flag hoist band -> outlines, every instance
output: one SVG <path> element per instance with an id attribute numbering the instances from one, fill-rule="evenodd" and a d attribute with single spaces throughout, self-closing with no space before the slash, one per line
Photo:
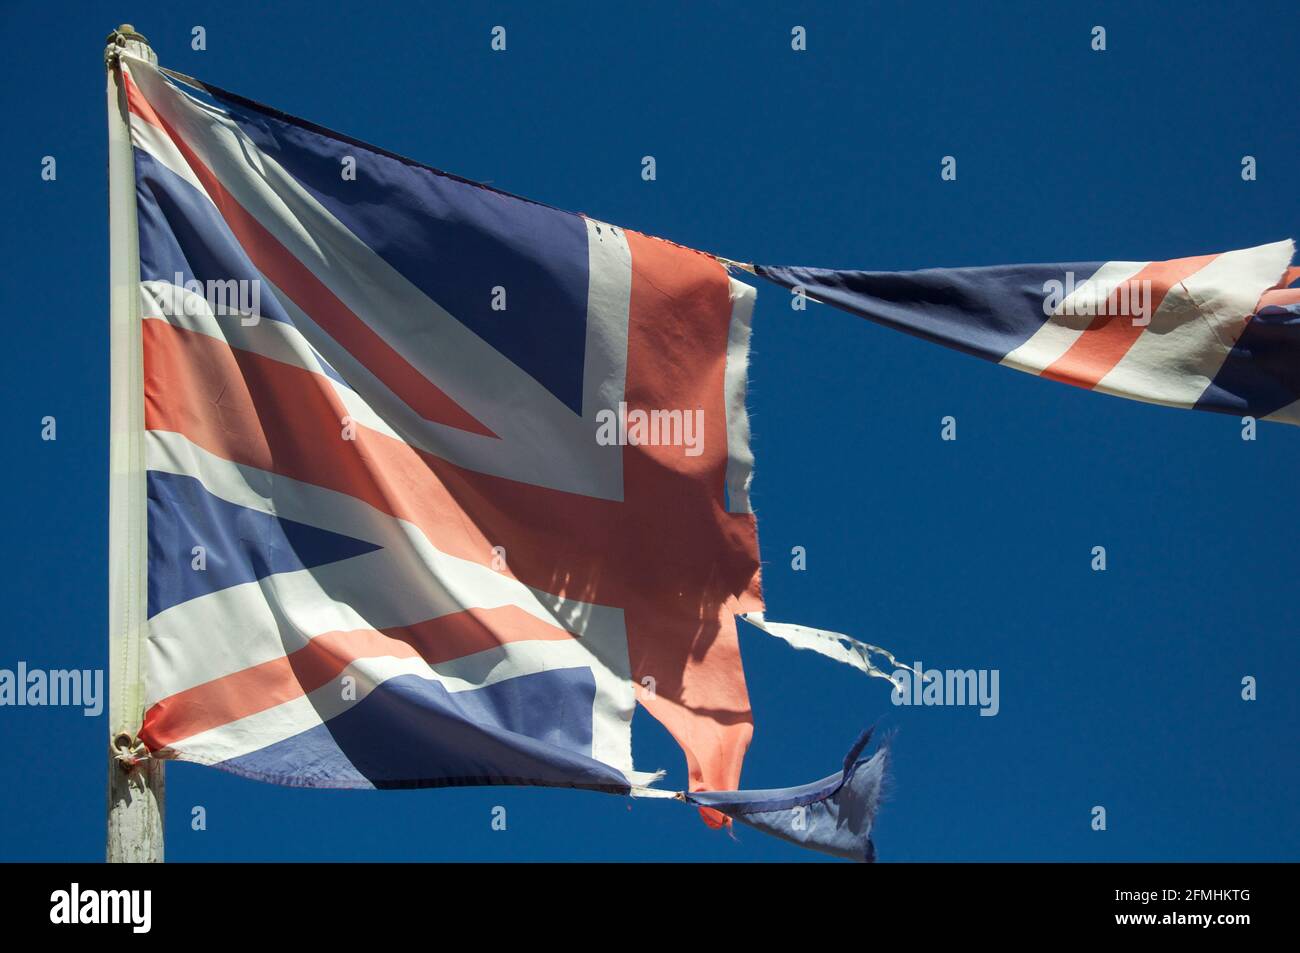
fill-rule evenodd
<path id="1" fill-rule="evenodd" d="M 109 477 L 109 713 L 110 719 L 106 856 L 109 862 L 158 862 L 163 860 L 164 773 L 161 762 L 146 758 L 137 736 L 143 713 L 143 649 L 146 621 L 144 607 L 146 551 L 143 427 L 143 381 L 139 296 L 139 268 L 133 155 L 128 125 L 126 95 L 116 63 L 124 51 L 145 62 L 157 63 L 147 41 L 128 26 L 109 34 L 105 57 L 107 72 L 108 165 L 110 274 L 110 444 Z"/>
<path id="2" fill-rule="evenodd" d="M 116 767 L 111 770 L 110 859 L 124 856 L 123 831 L 152 823 L 144 851 L 161 859 L 161 763 L 170 759 L 207 764 L 254 779 L 305 787 L 389 788 L 482 784 L 562 786 L 686 801 L 715 826 L 733 819 L 796 843 L 860 861 L 874 857 L 871 834 L 888 752 L 863 733 L 836 773 L 804 787 L 736 791 L 752 726 L 735 620 L 885 679 L 900 666 L 887 650 L 834 632 L 765 620 L 745 401 L 754 289 L 732 273 L 749 273 L 885 324 L 1056 380 L 1154 402 L 1291 419 L 1300 396 L 1288 357 L 1296 308 L 1290 243 L 1169 262 L 1107 262 L 884 274 L 744 265 L 464 180 L 159 66 L 141 37 L 124 27 L 109 39 L 113 361 L 110 610 Z M 685 753 L 689 790 L 665 791 L 633 764 L 631 720 L 638 703 L 669 730 Z"/>

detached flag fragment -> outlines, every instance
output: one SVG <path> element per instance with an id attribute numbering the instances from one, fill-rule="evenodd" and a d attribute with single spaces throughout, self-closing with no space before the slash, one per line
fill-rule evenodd
<path id="1" fill-rule="evenodd" d="M 1300 268 L 1290 267 L 1295 243 L 1287 240 L 1247 249 L 1160 262 L 1121 261 L 931 269 L 907 272 L 875 272 L 755 265 L 752 273 L 870 320 L 1040 377 L 1108 394 L 1172 406 L 1300 424 L 1300 289 L 1290 287 L 1300 276 Z"/>
<path id="2" fill-rule="evenodd" d="M 869 863 L 876 859 L 871 831 L 878 808 L 888 760 L 888 748 L 882 745 L 870 758 L 858 759 L 872 737 L 872 729 L 863 733 L 845 758 L 843 770 L 821 780 L 799 787 L 768 790 L 705 792 L 688 793 L 684 797 L 689 803 L 714 809 L 749 826 L 797 844 L 850 860 Z"/>
<path id="3" fill-rule="evenodd" d="M 123 48 L 117 58 L 135 165 L 139 279 L 135 332 L 144 355 L 141 419 L 126 436 L 143 444 L 139 477 L 148 510 L 125 537 L 147 539 L 143 708 L 137 736 L 151 758 L 200 762 L 255 779 L 302 787 L 383 788 L 495 784 L 560 786 L 688 800 L 713 824 L 732 817 L 796 842 L 844 856 L 865 857 L 884 754 L 795 792 L 735 792 L 752 729 L 735 616 L 762 620 L 758 539 L 748 491 L 752 464 L 745 400 L 753 288 L 730 277 L 716 257 L 463 180 L 154 65 Z M 661 792 L 649 787 L 662 775 L 633 767 L 630 721 L 637 701 L 668 728 L 685 753 L 690 791 L 730 791 L 729 795 Z M 786 830 L 780 812 L 807 818 L 811 827 Z M 847 653 L 834 634 L 821 634 L 822 651 Z"/>

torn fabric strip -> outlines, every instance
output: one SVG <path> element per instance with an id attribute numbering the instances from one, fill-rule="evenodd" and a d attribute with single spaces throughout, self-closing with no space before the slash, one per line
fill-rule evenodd
<path id="1" fill-rule="evenodd" d="M 869 728 L 859 738 L 847 755 L 841 772 L 800 787 L 765 790 L 691 793 L 684 797 L 689 803 L 717 810 L 742 823 L 796 844 L 849 860 L 868 862 L 876 860 L 871 832 L 879 806 L 888 760 L 888 748 L 882 745 L 870 758 L 858 759 L 873 735 Z"/>
<path id="2" fill-rule="evenodd" d="M 1047 379 L 1103 393 L 1164 405 L 1300 424 L 1300 288 L 1291 287 L 1300 277 L 1300 268 L 1290 267 L 1295 243 L 1287 240 L 1252 248 L 1167 261 L 1117 261 L 874 272 L 755 265 L 752 273 L 870 320 Z"/>

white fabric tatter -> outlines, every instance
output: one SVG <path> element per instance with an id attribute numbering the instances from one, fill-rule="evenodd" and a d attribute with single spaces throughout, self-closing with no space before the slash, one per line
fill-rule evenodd
<path id="1" fill-rule="evenodd" d="M 915 672 L 913 668 L 898 662 L 894 655 L 886 649 L 857 640 L 845 634 L 793 624 L 767 621 L 762 612 L 750 612 L 739 617 L 768 634 L 782 639 L 796 649 L 807 649 L 853 667 L 869 675 L 893 682 L 892 675 L 875 665 L 870 658 L 875 654 L 888 660 L 895 669 L 900 668 Z"/>

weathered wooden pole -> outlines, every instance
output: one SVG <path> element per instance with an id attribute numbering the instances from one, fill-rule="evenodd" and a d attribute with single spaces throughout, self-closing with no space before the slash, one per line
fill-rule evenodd
<path id="1" fill-rule="evenodd" d="M 125 91 L 122 84 L 121 59 L 133 57 L 156 64 L 156 57 L 145 39 L 127 24 L 110 33 L 104 55 L 107 74 L 110 271 L 110 364 L 109 600 L 109 702 L 107 844 L 108 862 L 159 862 L 163 861 L 164 763 L 149 758 L 135 737 L 143 718 L 143 648 L 146 625 L 146 505 L 144 469 L 143 376 L 134 164 Z"/>

